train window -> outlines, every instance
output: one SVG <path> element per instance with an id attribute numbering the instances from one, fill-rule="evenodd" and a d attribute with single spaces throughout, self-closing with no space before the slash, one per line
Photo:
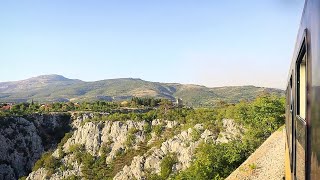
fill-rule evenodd
<path id="1" fill-rule="evenodd" d="M 293 137 L 294 131 L 293 126 L 294 124 L 293 119 L 294 121 L 293 112 L 293 103 L 294 105 L 293 93 L 292 88 L 293 90 L 292 83 L 292 75 L 290 79 L 290 84 L 289 89 L 290 87 L 290 108 L 289 117 L 289 121 L 288 125 L 290 129 L 289 138 L 289 151 L 291 155 L 290 154 L 291 165 L 293 164 L 292 149 L 293 151 L 292 145 L 293 147 Z M 291 170 L 293 170 L 292 167 Z"/>
<path id="2" fill-rule="evenodd" d="M 306 67 L 306 56 L 305 51 L 300 61 L 298 61 L 297 71 L 298 75 L 297 77 L 298 79 L 297 91 L 298 95 L 297 111 L 297 115 L 299 115 L 304 121 L 306 118 L 306 79 L 307 70 Z"/>
<path id="3" fill-rule="evenodd" d="M 293 102 L 294 104 L 293 98 L 292 85 L 292 77 L 291 75 L 290 82 L 290 113 L 293 113 Z"/>

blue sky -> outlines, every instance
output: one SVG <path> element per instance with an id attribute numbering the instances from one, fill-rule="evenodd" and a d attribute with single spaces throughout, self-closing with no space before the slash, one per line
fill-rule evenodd
<path id="1" fill-rule="evenodd" d="M 70 78 L 75 78 L 89 81 L 114 78 L 128 77 L 139 78 L 151 81 L 189 83 L 205 85 L 210 87 L 236 85 L 250 85 L 281 88 L 285 87 L 288 70 L 292 55 L 304 2 L 300 0 L 227 0 L 223 1 L 213 0 L 139 0 L 135 1 L 113 0 L 51 0 L 0 0 L 0 81 L 11 81 L 24 79 L 43 74 L 60 74 Z"/>

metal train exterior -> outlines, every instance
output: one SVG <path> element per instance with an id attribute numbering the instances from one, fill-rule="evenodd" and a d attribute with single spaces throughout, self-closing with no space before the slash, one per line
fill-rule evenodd
<path id="1" fill-rule="evenodd" d="M 286 163 L 286 179 L 296 179 L 301 180 L 305 179 L 320 180 L 320 70 L 320 46 L 320 0 L 306 0 L 296 41 L 296 43 L 287 83 L 286 94 Z"/>

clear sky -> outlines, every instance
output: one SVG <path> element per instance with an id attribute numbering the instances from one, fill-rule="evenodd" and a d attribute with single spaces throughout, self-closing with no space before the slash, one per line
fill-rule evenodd
<path id="1" fill-rule="evenodd" d="M 16 0 L 0 0 L 0 81 L 8 81 L 19 80 L 43 74 L 60 74 L 70 78 L 89 81 L 114 78 L 127 77 L 139 78 L 151 81 L 202 84 L 210 87 L 232 85 L 249 85 L 284 88 L 302 12 L 304 1 L 299 0 L 150 0 Z"/>

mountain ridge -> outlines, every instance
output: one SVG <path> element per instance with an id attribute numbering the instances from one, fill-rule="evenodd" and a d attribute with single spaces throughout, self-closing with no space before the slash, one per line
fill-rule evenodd
<path id="1" fill-rule="evenodd" d="M 107 79 L 96 81 L 84 81 L 77 79 L 70 79 L 60 75 L 52 74 L 50 75 L 43 75 L 19 81 L 4 82 L 0 82 L 0 102 L 22 102 L 34 100 L 39 102 L 72 101 L 91 101 L 98 100 L 113 101 L 126 100 L 135 97 L 144 97 L 165 98 L 173 100 L 177 98 L 182 98 L 187 105 L 194 106 L 211 105 L 220 101 L 224 101 L 234 103 L 243 100 L 251 100 L 262 93 L 270 93 L 282 96 L 283 94 L 283 90 L 273 88 L 257 87 L 251 85 L 243 86 L 208 87 L 201 85 L 191 84 L 169 83 L 156 82 L 146 81 L 139 78 L 127 78 Z"/>

